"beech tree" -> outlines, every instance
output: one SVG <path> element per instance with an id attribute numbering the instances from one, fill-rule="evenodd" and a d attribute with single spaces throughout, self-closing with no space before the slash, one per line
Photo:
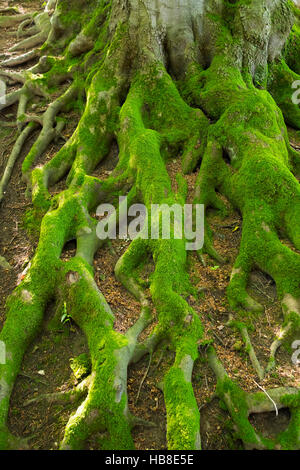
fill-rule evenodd
<path id="1" fill-rule="evenodd" d="M 227 290 L 228 299 L 233 311 L 259 312 L 264 308 L 246 292 L 249 275 L 255 266 L 273 278 L 282 307 L 283 321 L 280 334 L 271 345 L 269 363 L 265 369 L 259 364 L 245 325 L 235 317 L 229 320 L 240 332 L 259 379 L 275 367 L 277 348 L 298 338 L 300 327 L 300 193 L 299 187 L 300 154 L 290 146 L 286 125 L 300 130 L 300 109 L 295 98 L 295 82 L 300 79 L 300 45 L 299 12 L 295 2 L 288 0 L 69 0 L 49 0 L 43 12 L 23 15 L 8 11 L 0 17 L 0 28 L 18 24 L 18 40 L 12 50 L 21 52 L 1 63 L 1 77 L 9 82 L 22 83 L 21 87 L 6 95 L 2 109 L 18 102 L 17 123 L 19 134 L 1 181 L 0 192 L 2 201 L 15 162 L 26 140 L 37 128 L 39 135 L 23 161 L 22 171 L 32 202 L 31 223 L 39 227 L 39 242 L 27 273 L 7 301 L 7 317 L 0 335 L 6 349 L 6 363 L 0 365 L 0 448 L 18 448 L 19 443 L 6 427 L 10 396 L 26 350 L 41 328 L 45 309 L 50 300 L 55 299 L 58 315 L 67 304 L 68 314 L 86 335 L 91 359 L 91 373 L 73 390 L 42 398 L 59 402 L 78 401 L 79 407 L 66 426 L 61 449 L 81 449 L 91 434 L 104 430 L 109 437 L 104 448 L 129 450 L 134 447 L 131 430 L 140 420 L 129 411 L 127 395 L 127 369 L 166 340 L 176 359 L 161 383 L 167 414 L 167 440 L 169 449 L 200 449 L 200 416 L 191 380 L 194 363 L 202 347 L 217 378 L 216 393 L 229 413 L 237 435 L 247 449 L 300 449 L 300 396 L 297 388 L 281 387 L 257 393 L 247 393 L 229 377 L 215 350 L 213 340 L 204 346 L 201 320 L 185 299 L 192 290 L 186 268 L 187 253 L 184 239 L 134 239 L 115 267 L 115 276 L 140 303 L 140 318 L 124 335 L 114 330 L 114 315 L 94 281 L 93 258 L 105 242 L 97 237 L 95 211 L 99 204 L 112 202 L 116 195 L 126 195 L 129 203 L 142 202 L 151 214 L 151 204 L 185 204 L 187 194 L 183 178 L 178 178 L 178 193 L 173 192 L 165 163 L 171 158 L 181 158 L 183 173 L 198 172 L 193 203 L 215 208 L 223 215 L 228 209 L 221 195 L 243 216 L 241 245 Z M 275 402 L 277 409 L 288 407 L 292 416 L 288 428 L 273 439 L 262 436 L 248 421 L 249 414 L 273 410 Z M 75 105 L 82 104 L 81 118 L 75 131 L 52 159 L 42 166 L 35 163 L 61 133 L 65 123 L 59 114 Z M 119 146 L 118 165 L 104 181 L 90 174 L 108 154 L 114 142 Z M 139 279 L 138 268 L 150 256 L 156 266 L 150 280 L 150 299 Z M 225 262 L 215 249 L 209 224 L 205 222 L 205 242 L 198 254 L 202 261 L 204 252 L 219 263 Z M 43 117 L 27 112 L 33 96 L 49 102 Z M 69 240 L 76 240 L 76 255 L 68 261 L 61 261 L 62 250 Z M 152 320 L 151 310 L 153 305 L 158 313 L 158 323 L 144 342 L 138 339 Z M 67 175 L 67 188 L 54 197 L 50 196 L 49 189 Z M 12 68 L 26 64 L 35 57 L 38 63 L 21 73 Z M 283 245 L 278 236 L 284 231 L 295 249 Z M 70 85 L 58 96 L 61 84 Z"/>

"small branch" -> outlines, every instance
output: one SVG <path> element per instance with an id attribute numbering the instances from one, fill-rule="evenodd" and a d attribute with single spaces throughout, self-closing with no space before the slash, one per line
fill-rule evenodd
<path id="1" fill-rule="evenodd" d="M 273 404 L 275 409 L 276 415 L 277 417 L 278 415 L 278 408 L 275 402 L 270 396 L 266 390 L 253 379 L 253 381 L 265 394 Z"/>

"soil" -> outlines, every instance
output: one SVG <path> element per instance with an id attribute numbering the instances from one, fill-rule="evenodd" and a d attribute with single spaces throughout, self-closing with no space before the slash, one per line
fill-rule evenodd
<path id="1" fill-rule="evenodd" d="M 70 368 L 70 359 L 88 351 L 84 337 L 76 325 L 68 321 L 55 331 L 49 328 L 49 322 L 55 313 L 55 305 L 50 304 L 45 315 L 44 327 L 25 355 L 21 372 L 16 382 L 12 396 L 8 425 L 14 435 L 27 438 L 29 449 L 56 449 L 63 435 L 64 428 L 71 413 L 76 409 L 76 405 L 63 407 L 42 402 L 27 405 L 26 401 L 43 394 L 69 389 L 77 383 Z M 237 380 L 245 391 L 258 391 L 257 377 L 241 344 L 240 334 L 226 325 L 231 312 L 226 297 L 226 290 L 233 264 L 238 252 L 243 221 L 238 213 L 231 211 L 229 216 L 223 219 L 213 212 L 209 213 L 209 222 L 214 231 L 215 247 L 227 260 L 226 265 L 218 266 L 205 256 L 206 268 L 192 251 L 189 255 L 188 266 L 191 280 L 198 292 L 198 298 L 191 296 L 188 300 L 202 320 L 207 338 L 214 338 L 218 355 L 226 366 L 230 377 Z M 11 270 L 0 268 L 0 328 L 5 320 L 5 301 L 22 278 L 22 274 L 33 255 L 37 241 L 26 233 L 24 226 L 24 217 L 31 204 L 25 195 L 26 187 L 21 178 L 21 163 L 38 134 L 34 134 L 26 144 L 16 165 L 3 202 L 0 208 L 1 231 L 0 252 L 11 266 Z M 153 424 L 148 427 L 140 426 L 133 431 L 136 449 L 166 449 L 166 413 L 163 396 L 158 386 L 164 374 L 172 364 L 174 359 L 173 353 L 162 345 L 153 355 L 150 364 L 148 356 L 129 368 L 128 381 L 129 407 L 134 414 Z M 241 443 L 235 440 L 229 425 L 229 415 L 220 408 L 214 395 L 216 382 L 214 375 L 200 354 L 193 371 L 193 386 L 201 414 L 202 449 L 240 449 Z M 95 257 L 95 279 L 115 315 L 115 329 L 123 333 L 137 320 L 141 307 L 114 277 L 114 267 L 117 260 L 129 245 L 128 241 L 116 240 L 100 250 Z M 282 321 L 282 315 L 273 280 L 261 272 L 252 272 L 248 293 L 265 306 L 265 312 L 251 317 L 254 328 L 251 339 L 261 365 L 266 365 L 270 345 Z M 300 386 L 300 367 L 292 364 L 291 353 L 282 348 L 278 352 L 278 366 L 275 372 L 263 380 L 260 385 L 265 388 L 281 386 Z M 282 410 L 276 418 L 275 412 L 250 416 L 251 423 L 267 436 L 274 435 L 286 427 L 289 420 L 288 410 Z M 16 128 L 0 128 L 0 176 L 4 170 L 5 164 L 17 136 Z M 95 175 L 103 177 L 111 172 L 117 162 L 118 150 L 115 143 L 110 154 L 95 171 Z M 0 47 L 0 60 L 7 56 L 6 52 L 16 41 L 10 30 L 1 30 Z M 0 0 L 0 9 L 13 5 L 24 11 L 33 11 L 40 7 L 40 2 L 31 1 L 19 3 Z M 174 159 L 167 165 L 174 189 L 176 189 L 176 174 L 181 172 L 180 159 Z M 73 133 L 79 118 L 74 114 L 69 116 L 69 123 L 63 133 L 66 138 Z M 16 111 L 14 106 L 0 112 L 0 120 L 12 121 Z M 191 202 L 197 173 L 185 176 L 189 190 L 189 202 Z M 63 143 L 59 142 L 52 145 L 39 163 L 43 163 L 52 157 Z M 66 245 L 62 256 L 63 260 L 72 257 L 75 252 L 75 245 L 71 242 Z M 291 144 L 300 150 L 300 135 L 291 131 Z M 86 444 L 89 449 L 97 449 L 97 441 L 95 436 Z M 52 189 L 52 194 L 60 192 L 66 183 L 62 181 Z M 156 314 L 153 309 L 153 323 L 143 335 L 149 334 L 155 324 Z M 151 271 L 151 262 L 148 271 L 142 274 L 147 280 Z"/>

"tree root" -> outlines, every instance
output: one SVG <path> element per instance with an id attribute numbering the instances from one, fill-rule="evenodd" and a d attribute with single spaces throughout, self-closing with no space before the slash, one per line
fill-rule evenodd
<path id="1" fill-rule="evenodd" d="M 22 170 L 24 178 L 36 160 L 47 148 L 53 139 L 59 136 L 64 126 L 64 121 L 57 121 L 55 124 L 55 119 L 58 113 L 64 109 L 78 94 L 79 90 L 76 86 L 71 86 L 67 91 L 50 105 L 42 118 L 42 128 L 41 133 L 23 162 Z M 27 117 L 22 109 L 20 114 L 21 118 L 21 123 L 26 122 L 31 119 L 36 120 L 33 118 Z"/>
<path id="2" fill-rule="evenodd" d="M 1 62 L 0 65 L 3 67 L 12 67 L 25 64 L 29 61 L 39 57 L 39 51 L 34 49 L 34 50 L 27 52 L 16 57 L 12 57 Z"/>
<path id="3" fill-rule="evenodd" d="M 293 449 L 295 450 L 300 448 L 299 427 L 300 411 L 299 404 L 299 393 L 298 389 L 290 387 L 285 387 L 268 390 L 267 392 L 246 393 L 239 388 L 237 384 L 230 379 L 223 366 L 217 356 L 214 348 L 210 346 L 207 353 L 209 364 L 217 377 L 217 384 L 216 393 L 225 405 L 233 420 L 237 438 L 242 440 L 246 449 Z M 254 430 L 248 419 L 250 414 L 256 413 L 269 412 L 274 410 L 274 402 L 277 410 L 288 407 L 291 413 L 291 420 L 286 430 L 276 436 L 274 440 L 266 438 Z"/>
<path id="4" fill-rule="evenodd" d="M 225 21 L 218 25 L 219 14 L 205 15 L 203 31 L 212 33 L 201 53 L 205 70 L 196 62 L 197 52 L 193 46 L 205 38 L 193 38 L 189 20 L 180 35 L 192 59 L 176 52 L 173 28 L 169 15 L 164 19 L 170 56 L 154 26 L 156 20 L 143 1 L 139 6 L 132 0 L 128 12 L 119 1 L 97 6 L 88 25 L 84 25 L 78 35 L 63 23 L 64 1 L 55 11 L 50 24 L 49 16 L 55 7 L 55 1 L 49 0 L 43 14 L 34 16 L 34 21 L 40 32 L 14 46 L 13 50 L 30 48 L 45 42 L 43 49 L 54 55 L 41 58 L 38 64 L 23 74 L 5 73 L 9 80 L 20 80 L 24 87 L 7 95 L 4 108 L 18 102 L 17 122 L 21 132 L 7 171 L 7 175 L 29 131 L 42 124 L 41 134 L 23 161 L 22 172 L 32 191 L 34 215 L 41 219 L 38 247 L 25 277 L 8 300 L 8 314 L 0 338 L 5 344 L 9 362 L 0 365 L 0 449 L 16 445 L 6 426 L 10 396 L 26 349 L 41 327 L 46 306 L 53 299 L 66 306 L 69 315 L 86 336 L 91 359 L 91 376 L 75 389 L 65 393 L 36 397 L 25 404 L 42 400 L 63 402 L 84 399 L 66 426 L 60 449 L 82 449 L 91 435 L 99 435 L 101 448 L 133 449 L 132 426 L 142 424 L 129 410 L 127 392 L 127 371 L 130 364 L 153 352 L 159 343 L 165 342 L 174 355 L 174 363 L 164 376 L 161 384 L 167 412 L 167 437 L 169 449 L 200 449 L 200 415 L 192 384 L 192 372 L 203 334 L 200 318 L 185 299 L 194 292 L 186 271 L 187 255 L 186 240 L 175 236 L 183 225 L 174 218 L 170 223 L 172 232 L 167 240 L 161 237 L 161 221 L 151 204 L 183 205 L 187 197 L 186 187 L 182 183 L 174 193 L 165 162 L 181 154 L 183 172 L 191 172 L 201 162 L 194 202 L 214 207 L 224 215 L 227 209 L 218 194 L 222 193 L 243 216 L 242 242 L 228 289 L 230 306 L 258 312 L 262 308 L 247 292 L 248 276 L 255 265 L 275 279 L 285 318 L 282 336 L 272 347 L 272 357 L 280 343 L 299 331 L 300 267 L 299 255 L 282 244 L 277 235 L 283 227 L 296 248 L 300 248 L 299 212 L 300 206 L 299 184 L 289 169 L 297 157 L 291 152 L 282 115 L 266 90 L 255 88 L 254 83 L 266 82 L 267 59 L 255 44 L 263 44 L 270 57 L 278 57 L 271 44 L 283 44 L 290 30 L 290 17 L 283 2 L 284 20 L 279 32 L 273 17 L 276 4 L 265 9 L 273 29 L 265 39 L 260 23 L 255 33 L 262 37 L 252 38 L 251 7 L 240 2 L 230 6 L 243 35 L 241 51 Z M 149 226 L 145 223 L 139 237 L 134 239 L 114 268 L 116 277 L 141 304 L 140 318 L 124 335 L 115 331 L 113 313 L 94 281 L 93 262 L 96 251 L 105 243 L 97 237 L 97 222 L 92 216 L 100 203 L 110 201 L 122 190 L 131 202 L 144 203 L 158 236 L 150 239 L 144 236 Z M 208 351 L 208 360 L 217 378 L 217 394 L 229 411 L 238 436 L 247 448 L 266 448 L 299 449 L 299 393 L 297 389 L 283 388 L 249 394 L 242 391 L 229 377 L 211 346 Z M 48 163 L 33 169 L 37 159 L 60 133 L 64 123 L 56 116 L 84 90 L 86 94 L 85 108 L 74 134 Z M 273 440 L 260 436 L 249 423 L 249 413 L 274 410 L 274 402 L 278 408 L 289 407 L 292 418 L 287 429 Z M 154 266 L 150 281 L 151 300 L 157 313 L 157 323 L 145 341 L 139 342 L 140 335 L 151 322 L 151 304 L 139 280 L 139 270 L 148 257 L 152 258 Z M 119 152 L 117 166 L 105 181 L 90 175 L 108 154 L 113 140 L 117 140 Z M 42 97 L 51 103 L 42 117 L 28 114 L 27 109 L 31 97 Z M 252 346 L 246 326 L 240 326 L 240 331 L 254 367 L 261 379 L 263 373 Z M 199 107 L 194 109 L 184 101 L 163 64 L 169 62 L 184 91 Z M 70 78 L 75 81 L 62 96 L 51 102 L 51 87 Z M 204 250 L 219 262 L 225 262 L 214 248 L 210 230 L 207 224 Z M 32 51 L 4 61 L 4 65 L 13 66 L 26 62 L 41 52 Z M 76 255 L 68 261 L 61 261 L 62 250 L 69 240 L 76 240 Z M 22 37 L 37 30 L 27 29 L 30 17 L 15 16 L 11 24 L 21 24 L 19 32 Z M 51 199 L 48 189 L 66 175 L 66 189 Z M 222 42 L 216 39 L 219 28 L 222 34 Z"/>
<path id="5" fill-rule="evenodd" d="M 33 123 L 27 126 L 21 133 L 17 140 L 9 157 L 2 177 L 0 183 L 0 204 L 3 199 L 5 192 L 5 190 L 8 184 L 16 162 L 19 156 L 23 146 L 25 142 L 33 131 L 36 129 L 36 125 Z"/>
<path id="6" fill-rule="evenodd" d="M 39 31 L 38 27 L 36 26 L 30 27 L 32 28 L 27 28 L 30 24 L 31 26 L 33 22 L 31 19 L 27 19 L 29 20 L 26 20 L 19 25 L 17 32 L 17 37 L 18 41 L 21 37 L 31 36 L 38 33 Z"/>
<path id="7" fill-rule="evenodd" d="M 35 403 L 44 402 L 51 404 L 59 404 L 64 405 L 69 404 L 76 403 L 82 399 L 87 395 L 90 384 L 91 384 L 92 378 L 93 377 L 89 376 L 78 384 L 75 388 L 68 391 L 56 392 L 54 393 L 41 395 L 35 398 L 28 400 L 22 406 L 26 407 Z"/>
<path id="8" fill-rule="evenodd" d="M 20 11 L 15 7 L 6 7 L 8 8 L 4 8 L 0 9 L 0 14 L 3 15 L 1 14 L 5 13 L 20 14 Z"/>
<path id="9" fill-rule="evenodd" d="M 24 74 L 18 72 L 14 72 L 2 70 L 0 72 L 0 76 L 5 77 L 11 80 L 13 84 L 14 83 L 20 83 L 24 84 L 26 82 L 26 78 L 24 75 Z"/>
<path id="10" fill-rule="evenodd" d="M 32 18 L 32 15 L 30 14 L 25 14 L 23 15 L 19 14 L 21 15 L 9 16 L 0 16 L 0 28 L 6 28 L 17 25 L 18 24 L 30 18 Z"/>
<path id="11" fill-rule="evenodd" d="M 220 208 L 216 202 L 216 191 L 226 195 L 227 199 L 243 214 L 243 228 L 240 252 L 235 262 L 227 294 L 232 307 L 258 312 L 263 310 L 262 306 L 254 299 L 250 297 L 246 289 L 250 271 L 254 265 L 266 272 L 275 280 L 279 297 L 281 298 L 285 322 L 281 335 L 281 340 L 288 341 L 299 332 L 299 304 L 300 292 L 298 284 L 300 273 L 300 260 L 299 255 L 282 244 L 279 240 L 277 232 L 283 228 L 297 249 L 300 245 L 298 225 L 300 201 L 299 183 L 290 171 L 288 165 L 289 150 L 286 144 L 287 140 L 283 119 L 274 102 L 264 90 L 248 89 L 243 83 L 242 76 L 237 76 L 241 89 L 234 94 L 227 87 L 226 80 L 220 84 L 211 81 L 218 74 L 219 67 L 227 66 L 222 58 L 215 58 L 209 70 L 204 73 L 211 86 L 209 93 L 205 93 L 202 104 L 207 113 L 212 116 L 215 112 L 216 104 L 211 98 L 210 93 L 221 93 L 225 102 L 231 97 L 231 105 L 223 111 L 219 110 L 219 120 L 209 131 L 207 150 L 204 156 L 197 181 L 198 191 L 196 201 L 206 205 Z M 251 121 L 254 117 L 254 103 L 262 108 L 271 121 L 266 125 L 262 120 L 252 126 Z M 247 142 L 247 146 L 241 146 L 237 138 L 236 128 L 240 122 L 244 118 L 245 128 L 243 135 Z M 275 197 L 273 182 L 279 178 L 284 182 Z M 257 151 L 259 141 L 262 155 L 257 159 L 252 157 Z M 293 195 L 293 203 L 291 206 L 284 184 Z M 271 153 L 268 149 L 270 138 L 274 147 Z M 234 120 L 238 109 L 239 123 Z M 266 188 L 266 173 L 270 183 Z M 243 98 L 243 108 L 239 106 Z M 273 165 L 280 171 L 279 175 Z M 223 155 L 227 155 L 228 162 Z"/>
<path id="12" fill-rule="evenodd" d="M 44 43 L 47 38 L 47 34 L 44 32 L 38 32 L 38 33 L 31 37 L 23 40 L 9 49 L 9 52 L 13 52 L 31 49 L 36 47 L 39 46 Z"/>

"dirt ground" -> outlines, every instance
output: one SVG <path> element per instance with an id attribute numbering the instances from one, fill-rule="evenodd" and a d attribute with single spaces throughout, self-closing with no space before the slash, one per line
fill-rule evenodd
<path id="1" fill-rule="evenodd" d="M 75 325 L 68 322 L 55 331 L 48 326 L 54 312 L 54 305 L 49 305 L 45 317 L 44 328 L 26 353 L 21 371 L 13 392 L 9 417 L 9 427 L 13 434 L 27 438 L 30 449 L 56 449 L 62 437 L 64 428 L 70 415 L 77 407 L 52 405 L 44 402 L 27 405 L 27 401 L 42 394 L 69 389 L 77 382 L 70 368 L 70 359 L 88 351 L 85 338 Z M 197 298 L 191 296 L 188 300 L 202 320 L 207 338 L 214 338 L 218 355 L 226 366 L 230 377 L 236 379 L 246 391 L 258 391 L 257 377 L 241 344 L 241 339 L 238 333 L 226 326 L 231 311 L 226 298 L 226 290 L 235 258 L 238 252 L 242 226 L 240 214 L 233 212 L 223 220 L 213 212 L 209 216 L 209 222 L 214 231 L 216 249 L 229 260 L 223 267 L 217 266 L 206 256 L 207 267 L 203 267 L 194 253 L 189 254 L 188 265 L 191 280 L 198 293 Z M 0 255 L 5 257 L 12 269 L 0 269 L 0 328 L 5 320 L 5 301 L 22 278 L 22 274 L 33 255 L 37 240 L 28 236 L 24 228 L 24 215 L 31 205 L 25 194 L 25 185 L 21 179 L 21 163 L 37 135 L 33 135 L 26 145 L 16 165 L 3 202 L 0 208 L 1 231 L 0 240 Z M 166 449 L 166 414 L 162 392 L 158 388 L 159 382 L 173 362 L 174 354 L 162 345 L 154 354 L 150 364 L 148 356 L 129 369 L 128 378 L 129 408 L 134 414 L 153 423 L 153 427 L 138 427 L 133 431 L 136 449 Z M 240 449 L 240 443 L 234 439 L 228 414 L 219 407 L 218 401 L 214 396 L 216 382 L 212 372 L 200 354 L 193 371 L 193 386 L 201 414 L 202 448 L 207 449 Z M 128 246 L 128 242 L 117 240 L 100 250 L 95 259 L 95 280 L 115 314 L 115 329 L 123 333 L 137 320 L 140 310 L 139 305 L 114 277 L 114 266 L 119 257 Z M 265 313 L 250 317 L 254 327 L 251 339 L 259 360 L 266 365 L 270 345 L 282 321 L 282 315 L 273 280 L 259 271 L 252 272 L 249 293 L 265 306 Z M 259 384 L 265 388 L 287 385 L 300 387 L 300 367 L 292 365 L 291 352 L 281 348 L 278 353 L 278 368 Z M 289 420 L 289 413 L 283 409 L 276 418 L 275 412 L 250 417 L 255 427 L 266 435 L 273 435 L 285 428 Z M 5 164 L 17 136 L 16 128 L 0 128 L 0 176 L 4 170 Z M 116 144 L 110 154 L 94 174 L 103 177 L 111 171 L 117 162 L 118 150 Z M 16 42 L 11 30 L 1 30 L 0 45 L 0 60 L 7 56 L 7 49 Z M 32 1 L 19 3 L 0 0 L 0 7 L 17 6 L 20 10 L 31 11 L 41 6 L 42 2 Z M 181 172 L 179 158 L 168 163 L 168 169 L 174 188 L 176 173 Z M 0 112 L 0 120 L 11 121 L 17 111 L 12 107 Z M 78 120 L 78 116 L 72 115 L 64 132 L 65 138 L 71 134 Z M 40 163 L 44 162 L 57 152 L 63 142 L 52 145 Z M 66 259 L 74 255 L 76 247 L 70 242 L 65 248 L 61 258 Z M 197 173 L 186 176 L 191 199 Z M 300 150 L 300 136 L 291 131 L 291 144 Z M 89 449 L 97 448 L 96 435 L 86 444 Z M 66 182 L 62 181 L 52 190 L 53 194 L 63 189 Z M 148 334 L 155 324 L 155 310 L 154 321 L 144 334 Z M 144 273 L 145 281 L 150 276 L 151 264 L 150 270 Z"/>

